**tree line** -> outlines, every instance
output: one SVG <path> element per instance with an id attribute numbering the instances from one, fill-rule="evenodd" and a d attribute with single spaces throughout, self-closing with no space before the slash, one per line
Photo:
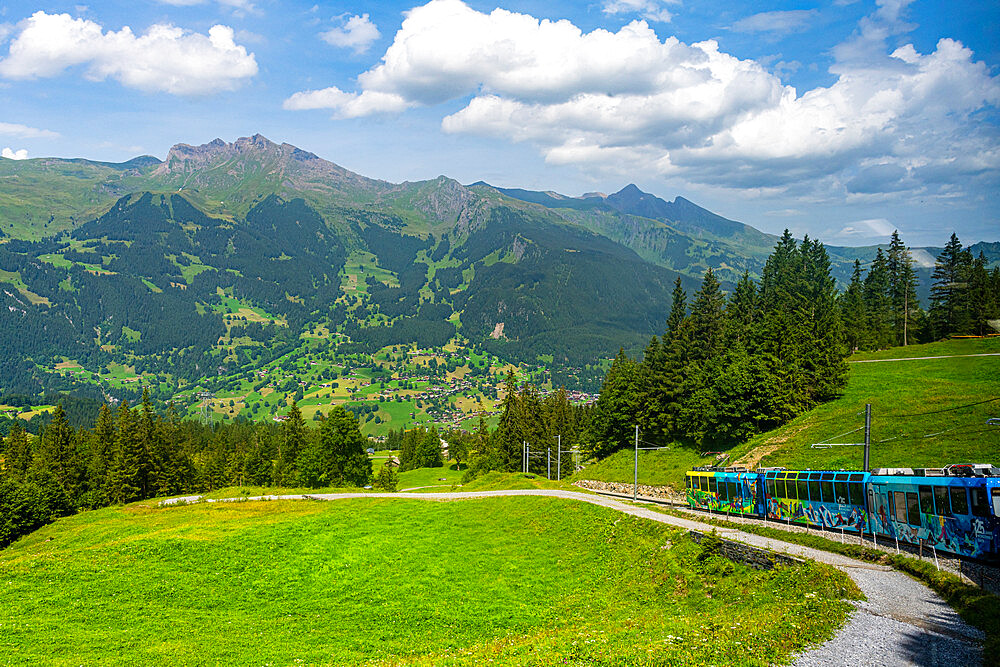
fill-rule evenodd
<path id="1" fill-rule="evenodd" d="M 490 433 L 483 427 L 470 437 L 470 476 L 489 470 L 520 471 L 523 441 L 544 450 L 561 434 L 564 443 L 578 445 L 586 456 L 601 458 L 632 444 L 637 425 L 644 445 L 674 445 L 723 450 L 784 423 L 818 404 L 836 397 L 846 384 L 849 353 L 967 334 L 982 335 L 994 330 L 988 322 L 1000 319 L 1000 268 L 988 269 L 982 253 L 977 259 L 953 236 L 936 261 L 929 311 L 922 310 L 917 299 L 914 263 L 910 252 L 895 231 L 886 252 L 879 249 L 866 273 L 857 262 L 849 288 L 840 294 L 831 275 L 829 255 L 822 243 L 807 238 L 797 243 L 786 229 L 767 260 L 759 282 L 745 273 L 727 297 L 711 268 L 705 273 L 699 289 L 690 301 L 679 279 L 675 282 L 664 334 L 652 338 L 639 359 L 620 350 L 603 380 L 597 404 L 588 408 L 572 406 L 556 392 L 543 400 L 530 384 L 518 388 L 510 375 L 498 428 Z"/>
<path id="2" fill-rule="evenodd" d="M 339 405 L 315 429 L 308 429 L 296 404 L 292 404 L 288 419 L 280 425 L 268 422 L 209 426 L 182 420 L 171 403 L 163 415 L 154 410 L 147 390 L 140 404 L 133 409 L 125 400 L 114 411 L 103 403 L 92 428 L 73 428 L 60 404 L 53 411 L 51 420 L 38 437 L 31 437 L 16 420 L 7 436 L 0 441 L 0 547 L 54 519 L 77 511 L 172 495 L 202 493 L 233 485 L 304 487 L 359 487 L 370 483 L 373 473 L 366 451 L 368 440 L 360 432 L 356 416 Z"/>

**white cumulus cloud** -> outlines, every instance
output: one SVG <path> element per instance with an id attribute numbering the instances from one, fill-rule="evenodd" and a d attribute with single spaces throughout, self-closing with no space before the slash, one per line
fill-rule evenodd
<path id="1" fill-rule="evenodd" d="M 53 131 L 36 128 L 21 124 L 15 123 L 0 122 L 0 135 L 12 136 L 20 138 L 58 138 L 59 134 Z"/>
<path id="2" fill-rule="evenodd" d="M 670 4 L 677 4 L 679 0 L 660 1 L 656 0 L 606 0 L 601 8 L 603 12 L 609 14 L 636 14 L 653 21 L 662 22 L 668 22 L 672 20 L 672 13 L 663 5 Z"/>
<path id="3" fill-rule="evenodd" d="M 345 21 L 343 25 L 322 33 L 320 37 L 325 41 L 333 46 L 352 49 L 357 53 L 363 53 L 380 37 L 380 33 L 367 13 L 360 16 L 352 16 Z"/>
<path id="4" fill-rule="evenodd" d="M 13 160 L 24 160 L 28 158 L 28 152 L 26 149 L 22 149 L 15 151 L 8 147 L 4 147 L 0 153 L 0 157 Z"/>
<path id="5" fill-rule="evenodd" d="M 0 76 L 10 79 L 30 79 L 56 76 L 71 67 L 84 66 L 86 78 L 97 81 L 112 77 L 127 86 L 147 91 L 158 91 L 181 95 L 202 95 L 236 88 L 257 73 L 258 69 L 254 55 L 235 43 L 233 28 L 221 25 L 213 26 L 207 34 L 193 33 L 168 24 L 154 24 L 143 35 L 136 35 L 127 25 L 118 31 L 104 31 L 102 26 L 90 20 L 74 19 L 66 14 L 48 14 L 39 10 L 19 25 L 17 34 L 11 42 L 8 56 L 0 60 Z"/>
<path id="6" fill-rule="evenodd" d="M 354 117 L 466 99 L 462 108 L 442 119 L 443 130 L 533 143 L 549 162 L 626 173 L 641 171 L 704 186 L 773 192 L 784 191 L 813 199 L 882 196 L 917 192 L 953 196 L 964 187 L 998 182 L 1000 151 L 995 134 L 974 119 L 979 111 L 1000 106 L 1000 80 L 961 43 L 943 38 L 930 53 L 920 53 L 911 45 L 887 51 L 885 37 L 900 32 L 907 0 L 882 0 L 837 57 L 832 85 L 799 92 L 762 64 L 725 53 L 714 40 L 686 44 L 671 36 L 661 40 L 645 21 L 634 21 L 614 32 L 599 29 L 586 33 L 569 21 L 552 21 L 499 9 L 484 14 L 459 0 L 434 0 L 410 11 L 378 65 L 360 75 L 356 92 L 335 87 L 297 93 L 284 102 L 287 109 L 329 109 L 338 117 Z M 807 17 L 782 13 L 786 28 Z"/>

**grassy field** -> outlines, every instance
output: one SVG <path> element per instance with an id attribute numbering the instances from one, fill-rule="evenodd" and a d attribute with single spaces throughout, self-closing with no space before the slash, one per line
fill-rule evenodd
<path id="1" fill-rule="evenodd" d="M 851 362 L 866 362 L 873 359 L 902 359 L 906 360 L 851 364 L 848 384 L 842 396 L 799 417 L 782 427 L 761 435 L 729 451 L 731 462 L 753 468 L 759 465 L 820 469 L 861 469 L 863 461 L 862 447 L 812 448 L 813 443 L 862 443 L 865 403 L 873 405 L 871 467 L 933 467 L 958 462 L 991 462 L 1000 465 L 1000 426 L 987 426 L 987 419 L 1000 416 L 1000 339 L 951 340 L 852 356 Z M 699 451 L 680 446 L 667 450 L 639 452 L 639 483 L 682 488 L 684 471 L 695 465 L 713 465 L 716 456 L 701 457 Z M 578 472 L 574 478 L 629 482 L 633 480 L 634 452 L 630 449 L 617 453 Z M 947 358 L 917 359 L 928 355 Z M 988 354 L 997 356 L 959 356 Z"/>
<path id="2" fill-rule="evenodd" d="M 448 490 L 454 485 L 459 484 L 467 466 L 463 464 L 461 472 L 456 469 L 456 465 L 453 461 L 444 466 L 433 468 L 420 468 L 399 473 L 399 481 L 396 487 L 400 490 L 416 487 L 434 487 L 420 490 L 425 491 L 433 491 Z M 373 461 L 376 471 L 378 461 Z"/>
<path id="3" fill-rule="evenodd" d="M 813 564 L 758 573 L 707 554 L 680 531 L 587 504 L 544 498 L 496 498 L 448 503 L 368 499 L 332 503 L 256 502 L 159 508 L 141 504 L 84 513 L 52 524 L 0 552 L 0 653 L 7 664 L 92 664 L 104 662 L 154 664 L 516 664 L 772 664 L 786 661 L 792 651 L 829 636 L 851 608 L 841 598 L 859 595 L 844 574 Z"/>

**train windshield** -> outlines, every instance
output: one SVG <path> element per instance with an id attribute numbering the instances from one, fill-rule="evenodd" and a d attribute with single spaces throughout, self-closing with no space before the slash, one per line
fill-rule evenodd
<path id="1" fill-rule="evenodd" d="M 1000 487 L 994 487 L 991 492 L 993 509 L 994 516 L 1000 517 Z"/>

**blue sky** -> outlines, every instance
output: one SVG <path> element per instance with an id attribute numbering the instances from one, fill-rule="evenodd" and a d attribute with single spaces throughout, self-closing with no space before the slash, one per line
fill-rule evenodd
<path id="1" fill-rule="evenodd" d="M 163 158 L 173 143 L 197 144 L 255 134 L 301 147 L 364 175 L 394 181 L 427 179 L 443 174 L 467 183 L 482 179 L 497 185 L 564 192 L 615 191 L 631 182 L 668 200 L 680 195 L 732 219 L 778 234 L 785 227 L 835 245 L 882 243 L 895 228 L 910 245 L 942 245 L 953 230 L 965 242 L 1000 239 L 1000 4 L 987 1 L 948 3 L 913 0 L 725 3 L 684 0 L 597 0 L 593 2 L 437 0 L 422 3 L 276 2 L 269 0 L 140 0 L 89 4 L 0 2 L 0 146 L 6 159 L 52 156 L 121 161 L 142 153 Z"/>

